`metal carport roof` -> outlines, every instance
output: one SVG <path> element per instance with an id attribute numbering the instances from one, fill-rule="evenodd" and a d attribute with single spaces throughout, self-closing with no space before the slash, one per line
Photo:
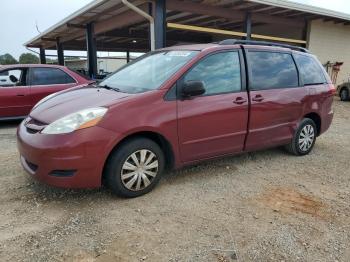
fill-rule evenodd
<path id="1" fill-rule="evenodd" d="M 197 0 L 193 1 L 185 0 L 166 0 L 166 21 L 172 25 L 185 25 L 239 32 L 243 31 L 245 17 L 247 12 L 251 13 L 253 26 L 268 24 L 284 24 L 290 27 L 298 27 L 302 30 L 306 22 L 316 19 L 321 19 L 338 23 L 350 24 L 350 15 L 325 9 L 283 0 Z M 148 21 L 122 4 L 120 0 L 96 0 L 85 6 L 24 44 L 28 47 L 41 47 L 47 49 L 56 49 L 56 39 L 60 40 L 66 50 L 86 50 L 85 26 L 94 21 L 97 44 L 97 50 L 104 51 L 145 51 L 149 50 L 149 42 Z M 201 32 L 193 30 L 184 30 L 180 28 L 169 26 L 166 33 L 167 39 L 167 45 L 196 42 L 212 42 L 211 32 Z M 149 13 L 149 1 L 138 0 L 130 2 Z M 221 34 L 216 31 L 212 34 Z M 306 40 L 299 37 L 301 41 Z"/>

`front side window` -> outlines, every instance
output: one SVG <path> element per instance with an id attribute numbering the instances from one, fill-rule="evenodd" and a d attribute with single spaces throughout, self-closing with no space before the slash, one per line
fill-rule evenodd
<path id="1" fill-rule="evenodd" d="M 301 76 L 303 80 L 304 85 L 313 85 L 326 83 L 326 79 L 325 78 L 321 67 L 312 57 L 308 56 L 295 54 L 295 56 L 296 62 L 299 68 Z"/>
<path id="2" fill-rule="evenodd" d="M 25 86 L 27 85 L 26 80 L 26 70 L 24 69 L 9 69 L 0 72 L 0 87 L 6 87 L 21 86 Z"/>
<path id="3" fill-rule="evenodd" d="M 128 64 L 104 80 L 99 85 L 119 90 L 119 91 L 127 93 L 139 93 L 157 89 L 168 79 L 196 55 L 198 54 L 198 51 L 188 51 L 182 50 L 176 51 L 172 50 L 170 51 L 165 51 L 150 53 L 137 60 Z"/>
<path id="4" fill-rule="evenodd" d="M 258 51 L 248 51 L 249 64 L 251 68 L 251 86 L 252 90 L 261 90 L 270 89 L 283 88 L 298 87 L 298 76 L 296 67 L 291 54 L 274 52 Z"/>
<path id="5" fill-rule="evenodd" d="M 211 95 L 223 93 L 233 92 L 237 92 L 241 90 L 241 81 L 240 62 L 238 52 L 234 51 L 228 52 L 223 52 L 211 55 L 203 59 L 190 70 L 184 78 L 184 82 L 191 81 L 201 81 L 204 83 L 205 93 L 204 95 Z"/>
<path id="6" fill-rule="evenodd" d="M 32 77 L 31 84 L 34 85 L 45 85 L 64 84 L 75 83 L 75 81 L 73 78 L 63 71 L 57 68 L 32 68 Z"/>

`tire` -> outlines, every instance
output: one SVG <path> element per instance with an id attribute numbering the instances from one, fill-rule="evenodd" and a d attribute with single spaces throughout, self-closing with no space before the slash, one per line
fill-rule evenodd
<path id="1" fill-rule="evenodd" d="M 349 99 L 349 90 L 347 88 L 343 88 L 342 90 L 341 88 L 340 95 L 340 100 L 343 101 L 348 101 Z"/>
<path id="2" fill-rule="evenodd" d="M 104 172 L 105 172 L 104 176 L 108 187 L 118 196 L 128 198 L 138 197 L 151 191 L 159 181 L 165 165 L 165 160 L 163 152 L 157 143 L 149 139 L 139 137 L 141 138 L 134 138 L 121 144 L 116 150 L 112 152 L 106 164 Z"/>
<path id="3" fill-rule="evenodd" d="M 286 145 L 286 149 L 288 152 L 297 156 L 301 156 L 309 154 L 312 150 L 316 141 L 317 134 L 317 130 L 316 125 L 313 120 L 308 118 L 304 118 L 300 123 L 296 131 L 290 144 Z M 301 142 L 305 140 L 305 143 Z M 311 139 L 313 140 L 308 140 Z"/>

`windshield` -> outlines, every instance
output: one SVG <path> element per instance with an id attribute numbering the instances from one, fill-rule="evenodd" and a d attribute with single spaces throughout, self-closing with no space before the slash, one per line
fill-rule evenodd
<path id="1" fill-rule="evenodd" d="M 107 78 L 98 85 L 102 86 L 106 86 L 119 90 L 120 92 L 131 93 L 139 93 L 159 88 L 166 80 L 196 55 L 199 51 L 162 51 L 148 54 L 139 59 L 138 59 L 122 68 Z"/>

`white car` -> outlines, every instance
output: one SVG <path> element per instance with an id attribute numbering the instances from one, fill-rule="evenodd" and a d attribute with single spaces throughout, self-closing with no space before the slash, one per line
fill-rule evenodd
<path id="1" fill-rule="evenodd" d="M 2 71 L 4 72 L 0 72 L 0 86 L 12 86 L 13 84 L 14 83 L 10 80 L 9 75 L 9 71 Z"/>

